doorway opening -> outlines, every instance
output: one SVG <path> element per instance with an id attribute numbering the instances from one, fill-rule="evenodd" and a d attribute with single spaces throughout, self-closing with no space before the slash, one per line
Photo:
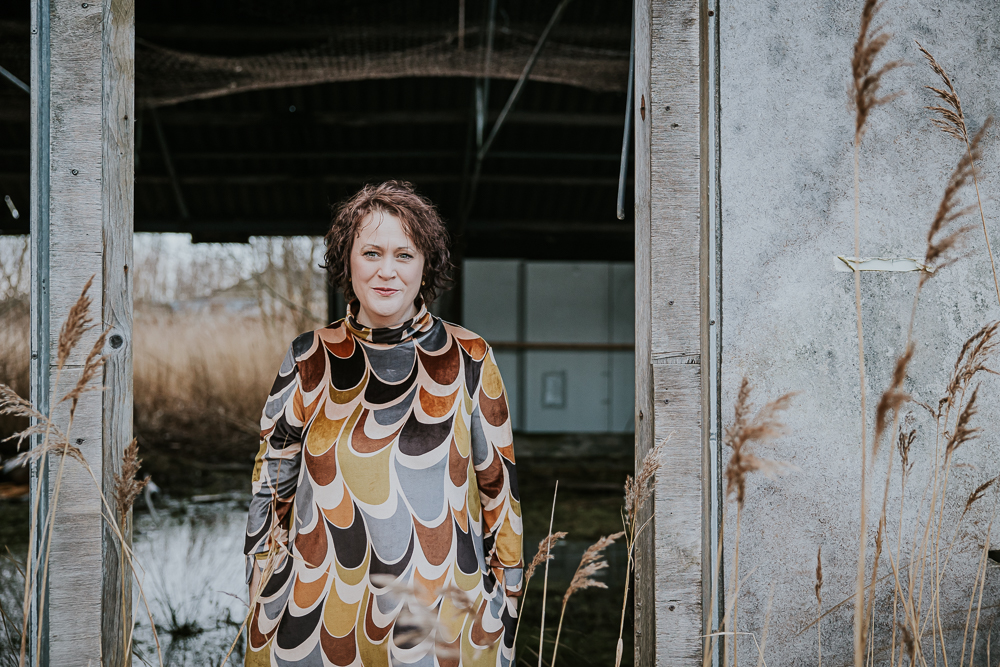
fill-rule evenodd
<path id="1" fill-rule="evenodd" d="M 319 239 L 329 226 L 329 207 L 367 182 L 396 178 L 410 181 L 437 205 L 452 230 L 457 285 L 434 305 L 435 314 L 471 329 L 493 344 L 510 400 L 525 525 L 525 558 L 530 560 L 547 529 L 555 480 L 560 482 L 554 529 L 569 532 L 552 563 L 550 599 L 561 597 L 586 547 L 620 528 L 622 485 L 634 468 L 634 236 L 631 174 L 625 183 L 624 220 L 616 219 L 632 8 L 596 0 L 576 0 L 554 24 L 532 72 L 515 98 L 518 79 L 561 3 L 502 0 L 456 0 L 452 3 L 365 2 L 279 4 L 237 0 L 209 4 L 186 1 L 141 6 L 136 17 L 136 427 L 142 459 L 158 490 L 138 505 L 136 547 L 158 579 L 153 609 L 181 663 L 214 658 L 241 612 L 238 601 L 203 591 L 242 592 L 241 519 L 257 442 L 253 427 L 290 336 L 343 316 L 343 300 L 326 291 L 319 268 Z M 625 575 L 625 552 L 619 545 L 608 551 L 607 590 L 582 591 L 572 601 L 559 652 L 575 664 L 607 664 L 614 658 Z M 20 213 L 16 219 L 0 206 L 2 241 L 15 249 L 29 229 L 29 97 L 0 80 L 0 187 Z M 0 65 L 24 80 L 30 78 L 28 9 L 7 6 L 0 11 Z M 518 663 L 534 664 L 541 595 L 527 601 Z M 170 568 L 183 555 L 170 550 L 183 542 L 208 555 L 197 573 Z M 5 335 L 27 339 L 27 316 L 4 321 Z M 27 279 L 3 299 L 27 302 Z M 136 646 L 150 650 L 149 627 L 141 623 Z M 624 664 L 631 664 L 631 628 L 626 618 Z M 192 471 L 174 465 L 178 459 L 199 461 Z"/>

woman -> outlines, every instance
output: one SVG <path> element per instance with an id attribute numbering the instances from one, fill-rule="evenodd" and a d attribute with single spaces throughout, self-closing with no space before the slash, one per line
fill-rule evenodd
<path id="1" fill-rule="evenodd" d="M 393 181 L 366 187 L 338 207 L 326 243 L 325 267 L 350 304 L 347 318 L 294 339 L 263 409 L 261 443 L 254 473 L 246 545 L 248 578 L 253 605 L 246 664 L 254 666 L 393 665 L 507 667 L 512 663 L 515 598 L 521 592 L 522 531 L 507 398 L 491 349 L 479 336 L 431 315 L 426 306 L 448 282 L 447 232 L 435 208 L 406 182 Z"/>

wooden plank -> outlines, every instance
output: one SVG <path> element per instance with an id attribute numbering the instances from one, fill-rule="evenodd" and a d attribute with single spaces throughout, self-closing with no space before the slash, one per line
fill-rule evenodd
<path id="1" fill-rule="evenodd" d="M 656 607 L 657 665 L 694 665 L 701 664 L 706 557 L 707 503 L 708 427 L 706 420 L 709 384 L 699 363 L 708 349 L 707 276 L 708 262 L 705 227 L 708 219 L 706 90 L 704 85 L 706 8 L 700 0 L 652 0 L 650 20 L 650 90 L 648 107 L 650 156 L 651 354 L 653 367 L 655 442 L 667 442 L 663 468 L 656 481 L 655 512 Z"/>
<path id="2" fill-rule="evenodd" d="M 653 443 L 654 414 L 652 401 L 650 224 L 650 118 L 649 114 L 651 47 L 650 20 L 651 0 L 634 0 L 635 42 L 635 61 L 633 102 L 635 173 L 635 408 L 635 460 L 638 469 Z M 654 556 L 655 523 L 650 523 L 640 536 L 636 548 L 636 565 L 634 603 L 635 664 L 640 667 L 650 667 L 656 664 L 655 575 L 656 562 Z M 640 511 L 639 524 L 644 524 L 653 512 L 649 504 Z"/>
<path id="3" fill-rule="evenodd" d="M 711 439 L 712 423 L 713 378 L 711 356 L 715 349 L 712 340 L 711 321 L 713 317 L 711 291 L 711 271 L 714 229 L 710 198 L 711 166 L 712 162 L 710 128 L 710 104 L 709 3 L 718 0 L 700 0 L 698 4 L 700 157 L 699 162 L 700 201 L 699 272 L 700 306 L 700 359 L 704 359 L 701 375 L 701 405 L 699 417 L 701 422 L 701 509 L 702 569 L 701 576 L 702 634 L 706 634 L 713 626 L 710 619 L 714 554 L 713 548 L 712 519 L 713 498 L 717 485 L 712 476 L 712 460 L 713 452 Z"/>
<path id="4" fill-rule="evenodd" d="M 655 0 L 652 4 L 652 57 L 649 111 L 651 122 L 651 155 L 652 277 L 653 291 L 652 308 L 653 361 L 680 355 L 699 355 L 701 350 L 700 222 L 701 218 L 701 124 L 699 12 L 699 0 Z"/>
<path id="5" fill-rule="evenodd" d="M 664 466 L 657 478 L 655 503 L 656 521 L 656 620 L 658 665 L 681 666 L 701 665 L 702 647 L 702 590 L 703 540 L 701 515 L 703 488 L 702 456 L 703 422 L 694 418 L 702 408 L 702 368 L 700 364 L 658 364 L 653 367 L 656 442 L 665 442 Z"/>
<path id="6" fill-rule="evenodd" d="M 48 172 L 48 192 L 32 193 L 46 211 L 49 219 L 48 257 L 50 294 L 48 307 L 38 315 L 48 320 L 49 357 L 47 361 L 52 402 L 57 403 L 74 385 L 81 372 L 84 359 L 100 333 L 104 285 L 102 254 L 103 169 L 102 126 L 102 4 L 52 0 L 48 6 L 50 68 L 47 109 L 35 108 L 33 114 L 45 113 L 49 124 L 48 154 L 37 168 Z M 62 665 L 101 664 L 102 566 L 102 505 L 99 486 L 89 472 L 76 461 L 49 457 L 48 496 L 56 511 L 48 557 L 48 591 L 43 591 L 49 627 L 42 627 L 40 654 L 48 651 L 48 659 L 41 664 Z M 103 476 L 103 382 L 99 375 L 80 401 L 70 428 L 68 402 L 57 405 L 56 419 L 80 448 L 97 480 Z M 86 281 L 93 276 L 91 316 L 97 326 L 86 333 L 61 370 L 56 368 L 59 330 Z"/>
<path id="7" fill-rule="evenodd" d="M 49 273 L 49 226 L 50 70 L 50 13 L 49 0 L 33 0 L 31 7 L 30 141 L 31 149 L 30 163 L 31 185 L 30 207 L 31 261 L 31 360 L 30 375 L 31 401 L 42 414 L 48 414 L 50 393 L 49 380 L 49 306 L 50 296 Z M 48 634 L 48 619 L 39 603 L 41 594 L 48 589 L 36 587 L 28 612 L 29 618 L 28 663 L 34 665 L 48 664 L 47 638 Z M 32 462 L 30 474 L 30 495 L 38 516 L 46 516 L 48 508 L 48 475 L 44 473 L 44 461 Z M 36 560 L 42 544 L 40 529 L 31 544 L 32 562 L 28 564 L 27 574 L 37 581 Z M 41 446 L 42 436 L 32 436 L 30 444 L 33 449 Z M 38 640 L 43 636 L 47 639 L 44 643 Z"/>
<path id="8" fill-rule="evenodd" d="M 133 193 L 134 171 L 134 30 L 135 0 L 104 0 L 102 59 L 103 138 L 102 157 L 102 229 L 104 293 L 102 311 L 103 326 L 108 330 L 104 374 L 102 487 L 107 498 L 114 498 L 115 475 L 120 474 L 124 450 L 132 440 L 133 381 L 132 366 L 132 283 L 131 278 L 134 208 Z M 103 546 L 102 615 L 101 641 L 105 667 L 124 667 L 131 664 L 131 652 L 124 651 L 131 626 L 132 573 L 122 555 L 121 542 L 106 523 L 102 535 Z M 126 540 L 131 543 L 132 524 L 130 511 L 123 517 L 117 517 Z"/>
<path id="9" fill-rule="evenodd" d="M 97 488 L 89 473 L 75 460 L 67 457 L 60 476 L 60 457 L 50 456 L 49 485 L 55 514 L 48 560 L 48 595 L 46 603 L 49 620 L 49 665 L 100 665 L 101 645 L 98 631 L 101 611 L 101 533 L 100 529 L 101 511 Z M 69 434 L 70 440 L 79 447 L 99 480 L 101 472 L 102 426 L 101 421 L 101 380 L 99 376 L 89 384 L 89 390 L 80 400 Z M 81 370 L 78 366 L 68 366 L 63 369 L 53 396 L 55 402 L 76 385 Z M 68 424 L 69 402 L 57 406 L 55 412 L 56 421 L 65 429 Z M 88 349 L 93 342 L 92 337 L 85 341 Z M 59 292 L 54 288 L 53 299 L 58 298 Z M 60 271 L 54 261 L 53 273 Z"/>

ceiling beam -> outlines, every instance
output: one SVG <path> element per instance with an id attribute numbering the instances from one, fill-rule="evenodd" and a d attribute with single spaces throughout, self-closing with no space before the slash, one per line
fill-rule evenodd
<path id="1" fill-rule="evenodd" d="M 297 185 L 316 184 L 345 184 L 349 185 L 385 179 L 403 179 L 417 184 L 438 183 L 457 183 L 461 181 L 461 173 L 398 174 L 329 174 L 318 176 L 304 176 L 293 174 L 224 174 L 180 175 L 177 180 L 184 185 L 222 185 L 251 186 L 293 184 Z M 581 187 L 618 187 L 618 176 L 605 177 L 593 176 L 516 174 L 491 174 L 480 177 L 482 183 L 500 185 L 527 185 Z M 171 178 L 166 175 L 137 175 L 136 185 L 171 185 Z M 27 172 L 0 173 L 0 180 L 26 182 L 29 176 Z"/>
<path id="2" fill-rule="evenodd" d="M 389 125 L 464 125 L 468 120 L 468 110 L 363 112 L 312 112 L 300 110 L 293 114 L 283 110 L 279 112 L 211 110 L 193 110 L 170 107 L 160 109 L 160 120 L 165 125 L 202 126 L 253 126 L 287 122 L 293 119 L 300 124 L 302 116 L 318 125 L 357 127 L 375 127 Z M 532 112 L 511 112 L 504 124 L 595 128 L 602 127 L 619 129 L 623 119 L 622 113 Z M 0 122 L 18 122 L 27 123 L 29 119 L 27 97 L 22 104 L 0 104 Z M 487 117 L 494 122 L 499 112 L 493 111 Z"/>
<path id="3" fill-rule="evenodd" d="M 440 38 L 454 32 L 452 24 L 432 23 L 417 23 L 352 26 L 335 23 L 327 24 L 317 23 L 293 25 L 268 24 L 170 23 L 154 23 L 136 21 L 136 37 L 157 41 L 206 41 L 211 43 L 228 42 L 302 42 L 334 38 L 391 38 L 408 39 L 428 37 Z M 552 40 L 597 46 L 610 43 L 624 50 L 629 40 L 629 25 L 595 25 L 563 24 L 554 28 Z M 509 27 L 497 26 L 497 32 L 537 38 L 545 24 L 514 22 Z M 0 34 L 13 36 L 20 35 L 26 41 L 30 33 L 30 26 L 27 21 L 0 21 Z M 466 37 L 478 33 L 477 27 L 466 28 Z"/>
<path id="4" fill-rule="evenodd" d="M 303 117 L 319 125 L 328 125 L 354 127 L 370 127 L 388 125 L 464 125 L 468 119 L 468 110 L 415 111 L 407 110 L 374 112 L 370 111 L 346 112 L 313 112 L 300 110 L 295 113 L 297 123 Z M 268 124 L 290 120 L 294 114 L 283 111 L 277 113 L 265 112 L 245 112 L 188 110 L 175 108 L 166 108 L 161 111 L 161 121 L 168 125 L 253 125 Z M 621 127 L 622 114 L 616 113 L 530 112 L 513 112 L 505 121 L 510 124 L 550 126 L 591 127 Z M 487 115 L 490 120 L 495 120 L 499 112 L 494 111 Z"/>
<path id="5" fill-rule="evenodd" d="M 463 156 L 461 151 L 435 150 L 337 151 L 284 151 L 280 150 L 272 152 L 258 150 L 254 151 L 201 151 L 172 153 L 173 161 L 256 160 L 347 160 L 370 159 L 457 159 Z M 491 158 L 537 161 L 542 160 L 596 162 L 618 162 L 621 156 L 616 153 L 550 152 L 509 151 L 494 151 L 490 153 Z M 30 155 L 28 149 L 0 148 L 0 158 L 17 158 L 28 159 Z M 144 154 L 143 160 L 155 158 L 156 154 L 151 152 L 148 156 Z"/>
<path id="6" fill-rule="evenodd" d="M 316 177 L 305 177 L 293 174 L 242 174 L 224 175 L 214 174 L 181 176 L 179 180 L 183 185 L 246 185 L 253 186 L 277 184 L 290 184 L 303 185 L 313 183 L 349 185 L 392 178 L 406 180 L 417 184 L 440 183 L 460 183 L 462 174 L 429 173 L 425 174 L 328 174 Z M 479 181 L 484 184 L 503 185 L 525 185 L 579 187 L 618 187 L 618 177 L 516 174 L 483 175 Z M 138 185 L 170 183 L 170 179 L 165 176 L 139 175 L 136 180 Z"/>
<path id="7" fill-rule="evenodd" d="M 329 225 L 329 220 L 321 218 L 267 219 L 245 219 L 235 218 L 191 219 L 137 218 L 135 225 L 137 232 L 179 233 L 266 235 L 290 236 L 319 234 L 325 232 Z M 634 228 L 632 222 L 611 222 L 540 220 L 470 220 L 467 226 L 468 233 L 475 235 L 516 235 L 533 234 L 558 235 L 567 234 L 631 236 Z M 15 225 L 6 225 L 0 228 L 0 234 L 22 234 L 27 232 L 29 225 L 28 216 L 24 215 Z"/>

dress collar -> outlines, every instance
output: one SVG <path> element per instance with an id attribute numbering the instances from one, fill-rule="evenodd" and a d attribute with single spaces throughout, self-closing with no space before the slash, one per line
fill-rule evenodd
<path id="1" fill-rule="evenodd" d="M 348 305 L 346 321 L 347 326 L 354 336 L 373 343 L 382 344 L 395 344 L 407 341 L 417 334 L 430 329 L 433 324 L 433 317 L 427 308 L 422 298 L 418 297 L 414 304 L 418 307 L 417 313 L 410 319 L 394 327 L 371 328 L 363 325 L 356 319 L 361 305 L 356 299 Z"/>

